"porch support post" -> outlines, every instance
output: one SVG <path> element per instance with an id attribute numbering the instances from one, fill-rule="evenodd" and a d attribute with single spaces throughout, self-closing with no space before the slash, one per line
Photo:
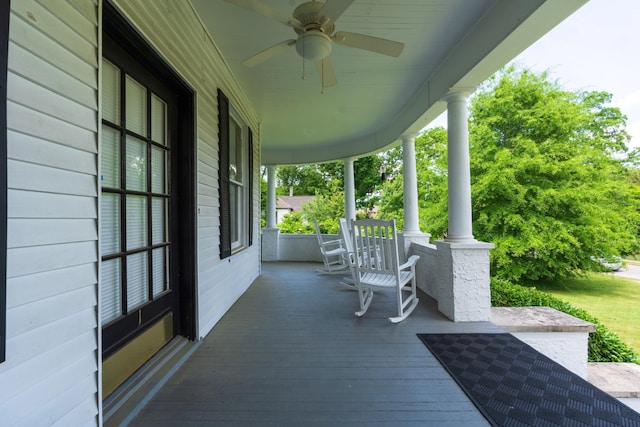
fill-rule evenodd
<path id="1" fill-rule="evenodd" d="M 418 134 L 407 134 L 402 136 L 403 146 L 403 185 L 404 207 L 404 228 L 403 232 L 404 242 L 404 254 L 408 254 L 412 243 L 427 245 L 429 244 L 430 234 L 420 232 L 419 220 L 418 194 L 415 150 L 415 139 Z M 405 255 L 404 259 L 408 258 Z"/>
<path id="2" fill-rule="evenodd" d="M 420 233 L 418 209 L 418 196 L 415 151 L 415 140 L 416 134 L 402 135 L 403 147 L 403 173 L 404 219 L 404 233 Z"/>
<path id="3" fill-rule="evenodd" d="M 267 199 L 266 226 L 268 228 L 276 228 L 276 167 L 271 165 L 267 167 L 267 182 L 268 180 Z"/>
<path id="4" fill-rule="evenodd" d="M 348 221 L 355 220 L 356 216 L 355 197 L 354 170 L 354 161 L 352 158 L 344 159 L 344 188 L 345 210 L 345 217 Z"/>
<path id="5" fill-rule="evenodd" d="M 262 261 L 275 261 L 279 260 L 279 229 L 276 225 L 276 166 L 270 165 L 267 168 L 267 178 L 268 182 L 267 195 L 267 199 L 266 226 L 263 230 L 262 235 Z"/>
<path id="6" fill-rule="evenodd" d="M 477 241 L 472 234 L 472 222 L 469 149 L 468 141 L 467 108 L 466 100 L 472 90 L 458 89 L 449 92 L 445 99 L 448 104 L 448 212 L 449 216 L 448 235 L 444 241 L 436 241 L 436 263 L 438 272 L 436 280 L 438 307 L 441 312 L 454 321 L 459 322 L 490 321 L 491 316 L 490 275 L 489 250 L 495 246 L 491 244 Z"/>
<path id="7" fill-rule="evenodd" d="M 470 174 L 469 146 L 468 141 L 468 114 L 466 101 L 470 91 L 464 90 L 452 90 L 445 98 L 448 104 L 448 213 L 449 217 L 448 224 L 448 235 L 445 240 L 449 242 L 475 242 L 472 232 L 472 220 Z"/>

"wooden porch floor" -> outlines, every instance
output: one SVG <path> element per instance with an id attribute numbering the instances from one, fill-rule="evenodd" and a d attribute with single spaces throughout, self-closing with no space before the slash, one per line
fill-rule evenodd
<path id="1" fill-rule="evenodd" d="M 386 319 L 395 312 L 393 294 L 377 293 L 367 314 L 361 319 L 353 315 L 358 306 L 356 292 L 341 289 L 337 283 L 340 277 L 318 274 L 313 269 L 319 264 L 303 263 L 263 263 L 262 274 L 205 339 L 189 359 L 152 398 L 129 425 L 136 426 L 329 426 L 364 425 L 368 426 L 489 425 L 484 418 L 416 336 L 416 333 L 461 332 L 501 332 L 492 323 L 453 323 L 437 312 L 435 302 L 420 292 L 420 305 L 406 321 L 393 325 Z"/>

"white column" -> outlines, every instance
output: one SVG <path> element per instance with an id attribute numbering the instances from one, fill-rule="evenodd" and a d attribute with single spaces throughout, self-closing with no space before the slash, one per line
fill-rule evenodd
<path id="1" fill-rule="evenodd" d="M 344 188 L 345 210 L 345 216 L 348 221 L 355 219 L 356 215 L 355 198 L 354 169 L 354 162 L 352 158 L 347 158 L 349 159 L 344 159 Z"/>
<path id="2" fill-rule="evenodd" d="M 403 147 L 403 180 L 404 202 L 404 234 L 420 233 L 419 218 L 417 180 L 415 149 L 415 140 L 416 134 L 402 135 Z"/>
<path id="3" fill-rule="evenodd" d="M 266 227 L 269 228 L 275 228 L 277 219 L 276 216 L 276 167 L 272 165 L 267 166 L 267 179 L 268 181 L 267 198 Z"/>
<path id="4" fill-rule="evenodd" d="M 469 152 L 468 135 L 468 123 L 467 98 L 470 91 L 462 90 L 451 90 L 445 99 L 448 104 L 448 213 L 449 217 L 448 228 L 448 236 L 444 241 L 453 242 L 476 242 L 472 233 L 472 219 Z"/>

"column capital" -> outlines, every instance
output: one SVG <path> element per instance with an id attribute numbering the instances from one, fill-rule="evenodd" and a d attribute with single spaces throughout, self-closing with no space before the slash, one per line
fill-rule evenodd
<path id="1" fill-rule="evenodd" d="M 448 92 L 443 99 L 448 103 L 455 102 L 466 102 L 467 98 L 475 91 L 475 87 L 452 87 Z"/>
<path id="2" fill-rule="evenodd" d="M 410 133 L 406 133 L 402 134 L 401 138 L 403 142 L 410 140 L 414 140 L 418 137 L 419 133 L 420 132 L 408 132 Z"/>

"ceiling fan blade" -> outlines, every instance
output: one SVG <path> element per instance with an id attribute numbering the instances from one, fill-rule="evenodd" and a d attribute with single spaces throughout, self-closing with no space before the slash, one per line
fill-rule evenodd
<path id="1" fill-rule="evenodd" d="M 326 0 L 325 4 L 320 11 L 318 15 L 323 19 L 325 24 L 331 22 L 335 22 L 353 2 L 355 0 Z"/>
<path id="2" fill-rule="evenodd" d="M 242 65 L 249 67 L 255 66 L 273 57 L 286 50 L 290 47 L 295 45 L 296 41 L 295 39 L 290 39 L 277 44 L 266 49 L 246 59 L 242 63 Z"/>
<path id="3" fill-rule="evenodd" d="M 289 14 L 272 7 L 258 0 L 224 0 L 227 2 L 254 12 L 263 16 L 281 23 L 288 26 L 299 28 L 303 25 L 295 18 Z"/>
<path id="4" fill-rule="evenodd" d="M 329 87 L 336 86 L 337 82 L 335 72 L 330 57 L 326 57 L 321 60 L 315 61 L 316 67 L 322 82 L 322 87 Z"/>
<path id="5" fill-rule="evenodd" d="M 400 55 L 404 47 L 404 43 L 394 41 L 357 33 L 338 31 L 332 37 L 335 43 L 355 48 L 371 51 L 390 56 L 396 57 Z"/>

